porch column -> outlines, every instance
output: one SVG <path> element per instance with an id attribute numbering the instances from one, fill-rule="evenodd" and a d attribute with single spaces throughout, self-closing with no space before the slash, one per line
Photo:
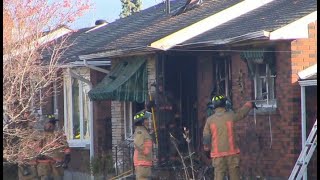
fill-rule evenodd
<path id="1" fill-rule="evenodd" d="M 301 86 L 301 126 L 302 142 L 302 149 L 304 148 L 306 141 L 306 107 L 305 86 Z M 306 169 L 303 175 L 303 180 L 307 180 L 307 166 Z"/>

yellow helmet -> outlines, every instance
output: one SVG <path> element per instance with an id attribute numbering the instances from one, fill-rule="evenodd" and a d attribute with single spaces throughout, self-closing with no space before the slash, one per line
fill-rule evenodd
<path id="1" fill-rule="evenodd" d="M 140 111 L 134 115 L 134 121 L 133 119 L 134 123 L 135 124 L 144 120 L 145 119 L 149 118 L 151 115 L 151 113 L 145 110 L 141 110 L 143 111 Z"/>
<path id="2" fill-rule="evenodd" d="M 218 107 L 225 107 L 226 103 L 225 104 L 226 100 L 225 96 L 221 95 L 215 95 L 217 96 L 213 96 L 211 102 L 212 100 L 212 108 L 214 109 Z"/>

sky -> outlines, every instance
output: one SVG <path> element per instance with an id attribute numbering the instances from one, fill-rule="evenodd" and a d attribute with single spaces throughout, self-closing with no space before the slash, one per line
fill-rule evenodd
<path id="1" fill-rule="evenodd" d="M 92 9 L 88 11 L 81 17 L 70 26 L 73 29 L 77 29 L 94 26 L 96 20 L 101 19 L 103 19 L 110 23 L 119 18 L 119 16 L 121 12 L 121 4 L 120 0 L 91 0 L 91 1 L 93 5 Z M 142 9 L 145 9 L 152 6 L 162 2 L 165 0 L 142 0 Z"/>

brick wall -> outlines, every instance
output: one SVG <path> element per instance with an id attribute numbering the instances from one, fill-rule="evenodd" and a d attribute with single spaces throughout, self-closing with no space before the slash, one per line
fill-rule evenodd
<path id="1" fill-rule="evenodd" d="M 197 114 L 198 113 L 197 117 L 199 122 L 200 132 L 202 132 L 205 124 L 207 113 L 206 115 L 207 104 L 210 99 L 210 94 L 212 90 L 213 76 L 213 69 L 212 71 L 213 66 L 212 61 L 212 57 L 208 55 L 209 56 L 202 56 L 198 57 L 197 64 L 197 88 L 198 105 L 197 103 L 198 110 Z M 199 143 L 202 144 L 202 135 L 200 135 Z"/>
<path id="2" fill-rule="evenodd" d="M 71 158 L 72 158 L 69 165 L 68 170 L 72 172 L 84 172 L 90 174 L 90 157 L 89 150 L 78 148 L 72 148 L 71 154 Z"/>
<path id="3" fill-rule="evenodd" d="M 95 154 L 105 152 L 111 151 L 112 142 L 111 115 L 111 101 L 94 101 L 93 104 L 93 115 L 94 123 L 93 121 L 94 137 L 94 146 Z M 107 74 L 97 71 L 91 69 L 90 73 L 91 81 L 94 88 Z"/>
<path id="4" fill-rule="evenodd" d="M 276 87 L 277 108 L 276 112 L 270 115 L 271 125 L 271 133 L 270 132 L 269 115 L 257 115 L 256 120 L 257 124 L 254 123 L 253 116 L 249 116 L 236 125 L 238 139 L 241 152 L 241 163 L 240 167 L 242 175 L 247 176 L 262 176 L 286 178 L 290 175 L 295 162 L 301 150 L 301 140 L 300 87 L 297 82 L 298 78 L 297 73 L 302 70 L 316 63 L 316 27 L 316 23 L 309 24 L 310 35 L 310 39 L 305 39 L 295 40 L 291 42 L 279 42 L 276 46 L 276 66 L 277 70 Z M 247 68 L 244 62 L 240 60 L 239 54 L 232 55 L 232 84 L 233 102 L 236 109 L 240 107 L 246 100 L 253 99 L 253 82 L 248 77 L 248 73 Z M 243 72 L 244 93 L 240 93 L 237 80 L 239 80 L 240 72 Z M 316 178 L 316 172 L 313 167 L 310 167 L 310 175 Z M 271 136 L 272 134 L 272 144 L 271 141 Z"/>
<path id="5" fill-rule="evenodd" d="M 298 72 L 307 68 L 317 63 L 317 21 L 308 25 L 309 33 L 309 39 L 302 39 L 296 40 L 291 42 L 292 56 L 292 70 L 294 73 L 291 78 L 292 78 L 292 82 L 296 82 L 298 78 L 297 74 Z M 317 110 L 317 95 L 316 91 L 317 87 L 306 87 L 306 97 L 307 131 L 307 135 L 308 135 L 313 125 Z M 317 153 L 314 154 L 308 167 L 308 178 L 317 179 L 317 162 L 316 164 Z M 297 149 L 300 153 L 301 147 L 301 140 L 299 140 L 300 146 L 297 147 Z M 299 96 L 300 94 L 300 86 L 298 86 L 297 89 L 299 88 Z M 299 129 L 299 138 L 301 133 Z M 299 121 L 301 116 L 299 113 Z"/>

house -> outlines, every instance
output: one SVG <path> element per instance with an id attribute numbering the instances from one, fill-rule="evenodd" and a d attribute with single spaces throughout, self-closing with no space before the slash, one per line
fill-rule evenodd
<path id="1" fill-rule="evenodd" d="M 197 153 L 202 151 L 202 131 L 206 118 L 206 106 L 212 92 L 226 95 L 232 100 L 234 110 L 238 109 L 245 101 L 255 100 L 260 108 L 251 112 L 249 116 L 236 125 L 237 133 L 235 137 L 239 142 L 241 153 L 240 171 L 243 178 L 256 177 L 271 179 L 287 179 L 301 150 L 303 133 L 300 127 L 306 122 L 307 129 L 311 128 L 315 119 L 313 115 L 317 111 L 315 98 L 307 97 L 306 105 L 311 108 L 301 110 L 301 94 L 298 73 L 317 63 L 317 2 L 312 0 L 281 0 L 277 1 L 267 0 L 258 1 L 248 0 L 212 1 L 206 0 L 188 4 L 182 1 L 170 1 L 170 7 L 164 2 L 125 18 L 117 20 L 90 33 L 83 33 L 77 39 L 78 45 L 68 50 L 70 57 L 78 58 L 79 63 L 111 61 L 111 69 L 107 75 L 99 73 L 99 79 L 88 93 L 91 100 L 96 117 L 104 113 L 105 106 L 101 104 L 110 102 L 110 109 L 113 160 L 117 163 L 132 159 L 128 150 L 119 151 L 119 145 L 131 138 L 133 131 L 132 119 L 133 114 L 144 108 L 150 94 L 158 94 L 156 87 L 162 82 L 166 93 L 171 91 L 177 101 L 182 116 L 178 128 L 188 127 L 192 136 L 192 146 Z M 309 164 L 307 174 L 310 179 L 317 179 L 316 161 L 314 156 Z M 94 121 L 91 133 L 104 132 L 98 125 L 104 120 Z M 69 118 L 69 109 L 64 109 L 65 119 Z M 132 167 L 127 165 L 119 172 L 126 172 Z M 307 120 L 301 123 L 301 116 L 305 112 Z M 67 133 L 71 131 L 73 126 L 65 125 Z M 96 141 L 91 140 L 90 145 L 97 149 Z M 316 88 L 310 88 L 311 94 L 316 95 Z M 72 100 L 65 97 L 65 106 Z M 160 114 L 156 113 L 157 127 L 161 122 L 157 121 Z M 158 147 L 169 142 L 159 142 Z M 65 84 L 70 82 L 66 75 Z M 97 71 L 90 69 L 90 73 Z"/>
<path id="2" fill-rule="evenodd" d="M 64 52 L 59 61 L 60 70 L 57 75 L 60 79 L 56 82 L 52 84 L 52 91 L 53 96 L 45 99 L 46 105 L 41 108 L 43 114 L 54 114 L 59 121 L 58 128 L 64 128 L 66 134 L 69 146 L 71 147 L 71 152 L 72 160 L 65 174 L 66 179 L 76 178 L 77 179 L 89 179 L 91 172 L 90 168 L 91 164 L 98 163 L 99 159 L 103 155 L 107 154 L 111 149 L 111 112 L 110 101 L 93 102 L 89 100 L 87 93 L 108 73 L 111 64 L 109 59 L 99 59 L 99 61 L 79 61 L 78 55 L 70 51 L 81 47 L 78 39 L 85 35 L 92 33 L 101 27 L 107 25 L 105 21 L 98 20 L 96 26 L 85 28 L 70 32 L 59 39 L 56 42 L 64 41 L 66 47 Z M 101 170 L 96 168 L 92 172 L 96 174 L 102 173 Z M 50 52 L 45 52 L 44 59 L 50 55 Z M 101 155 L 94 157 L 95 153 Z"/>

